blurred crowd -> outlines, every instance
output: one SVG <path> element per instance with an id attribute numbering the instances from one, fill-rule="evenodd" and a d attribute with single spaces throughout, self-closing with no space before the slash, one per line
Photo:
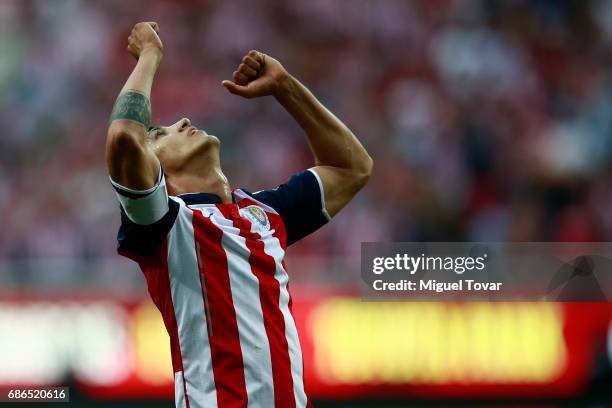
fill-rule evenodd
<path id="1" fill-rule="evenodd" d="M 290 253 L 319 260 L 308 264 L 315 277 L 329 271 L 354 276 L 358 268 L 338 268 L 332 264 L 335 258 L 357 259 L 362 241 L 606 241 L 612 234 L 612 1 L 494 0 L 421 0 L 179 1 L 150 1 L 2 0 L 0 8 L 0 277 L 19 276 L 24 260 L 78 259 L 86 263 L 115 256 L 115 234 L 119 225 L 118 206 L 108 180 L 104 157 L 105 133 L 112 104 L 135 62 L 125 49 L 130 28 L 138 21 L 159 21 L 165 52 L 152 97 L 154 123 L 171 124 L 183 116 L 222 140 L 222 168 L 233 185 L 254 191 L 276 185 L 313 163 L 304 138 L 294 122 L 272 98 L 246 100 L 230 94 L 221 86 L 249 49 L 258 49 L 277 58 L 353 130 L 374 158 L 374 173 L 365 190 L 329 225 L 297 245 Z M 108 279 L 121 280 L 125 270 L 106 270 Z"/>

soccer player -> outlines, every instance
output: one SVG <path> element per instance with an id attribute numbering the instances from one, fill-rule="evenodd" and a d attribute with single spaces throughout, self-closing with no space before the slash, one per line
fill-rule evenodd
<path id="1" fill-rule="evenodd" d="M 175 384 L 176 407 L 303 407 L 310 404 L 304 390 L 302 354 L 292 313 L 284 256 L 286 247 L 326 224 L 366 183 L 372 170 L 372 159 L 348 128 L 329 111 L 275 59 L 258 51 L 250 51 L 233 74 L 233 79 L 222 82 L 229 92 L 248 98 L 271 95 L 287 110 L 303 129 L 313 155 L 314 166 L 291 177 L 287 182 L 272 189 L 251 193 L 243 189 L 232 189 L 221 169 L 218 138 L 196 128 L 186 117 L 169 126 L 151 127 L 150 93 L 154 77 L 162 59 L 163 48 L 157 23 L 137 23 L 128 38 L 128 50 L 138 61 L 118 97 L 111 115 L 106 147 L 108 170 L 121 207 L 121 224 L 118 235 L 118 252 L 137 262 L 144 273 L 151 298 L 161 313 L 170 338 Z M 244 159 L 244 166 L 257 166 Z"/>

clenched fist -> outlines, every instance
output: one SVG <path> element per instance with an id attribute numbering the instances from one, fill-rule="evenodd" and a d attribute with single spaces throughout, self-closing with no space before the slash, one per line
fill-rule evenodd
<path id="1" fill-rule="evenodd" d="M 128 38 L 128 44 L 127 48 L 128 52 L 138 60 L 141 54 L 145 51 L 150 50 L 154 50 L 161 53 L 163 50 L 163 45 L 158 35 L 159 33 L 159 25 L 155 22 L 140 22 L 134 26 Z"/>
<path id="2" fill-rule="evenodd" d="M 243 59 L 237 70 L 233 74 L 233 80 L 224 80 L 222 83 L 231 93 L 248 98 L 257 97 L 268 95 L 275 95 L 278 91 L 284 79 L 288 78 L 289 74 L 285 69 L 278 61 L 271 57 L 258 51 L 251 50 Z"/>

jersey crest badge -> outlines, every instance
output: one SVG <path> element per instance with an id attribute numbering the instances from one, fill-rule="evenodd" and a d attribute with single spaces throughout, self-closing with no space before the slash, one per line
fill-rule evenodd
<path id="1" fill-rule="evenodd" d="M 242 208 L 239 212 L 253 223 L 257 223 L 265 229 L 270 229 L 270 223 L 268 218 L 265 212 L 260 207 L 253 205 Z"/>

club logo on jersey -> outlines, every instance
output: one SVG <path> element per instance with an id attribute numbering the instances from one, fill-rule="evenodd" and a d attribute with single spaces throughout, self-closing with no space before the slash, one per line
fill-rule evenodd
<path id="1" fill-rule="evenodd" d="M 270 228 L 269 220 L 265 212 L 260 208 L 254 205 L 251 205 L 241 209 L 242 214 L 253 223 L 257 223 L 266 229 Z"/>

